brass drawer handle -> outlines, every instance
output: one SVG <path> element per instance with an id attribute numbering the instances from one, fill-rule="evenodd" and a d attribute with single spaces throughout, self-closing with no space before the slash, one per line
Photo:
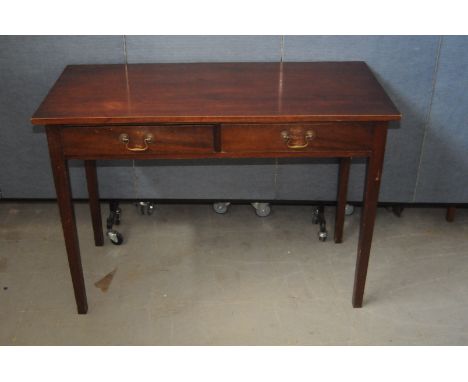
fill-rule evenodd
<path id="1" fill-rule="evenodd" d="M 281 136 L 286 143 L 288 148 L 291 149 L 303 149 L 307 147 L 312 139 L 314 139 L 316 135 L 314 131 L 310 130 L 306 131 L 303 137 L 298 137 L 294 136 L 294 137 L 286 130 L 285 130 L 281 132 Z M 292 141 L 294 143 L 289 143 Z M 301 142 L 306 142 L 304 143 Z"/>
<path id="2" fill-rule="evenodd" d="M 124 134 L 120 134 L 119 139 L 120 142 L 124 143 L 127 150 L 134 152 L 142 152 L 148 150 L 149 146 L 149 144 L 153 142 L 153 135 L 151 134 L 147 134 L 144 139 L 144 145 L 143 147 L 139 146 L 133 147 L 129 147 L 130 139 L 128 134 L 122 133 Z"/>

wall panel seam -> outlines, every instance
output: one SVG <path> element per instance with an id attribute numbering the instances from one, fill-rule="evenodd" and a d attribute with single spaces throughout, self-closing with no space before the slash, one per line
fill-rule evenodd
<path id="1" fill-rule="evenodd" d="M 280 38 L 280 62 L 283 62 L 284 58 L 284 37 L 286 36 L 282 35 Z"/>
<path id="2" fill-rule="evenodd" d="M 275 158 L 274 171 L 273 177 L 274 183 L 274 189 L 273 200 L 276 200 L 278 197 L 278 181 L 279 163 L 278 158 Z M 279 60 L 280 58 L 280 63 L 282 63 L 284 58 L 284 35 L 280 35 L 280 55 Z"/>
<path id="3" fill-rule="evenodd" d="M 126 66 L 128 63 L 128 57 L 127 44 L 126 35 L 123 35 L 123 46 L 124 60 Z"/>
<path id="4" fill-rule="evenodd" d="M 430 120 L 432 109 L 433 101 L 437 79 L 439 64 L 440 56 L 443 40 L 443 36 L 440 36 L 437 50 L 435 59 L 435 63 L 432 80 L 431 93 L 429 99 L 428 111 L 427 112 L 424 124 L 424 129 L 423 136 L 420 148 L 420 153 L 418 166 L 416 174 L 416 178 L 412 201 L 414 203 L 416 199 L 417 191 L 420 179 L 420 174 L 424 153 L 424 147 L 426 142 L 427 134 L 429 127 Z"/>
<path id="5" fill-rule="evenodd" d="M 132 160 L 132 165 L 131 172 L 132 170 L 133 188 L 134 198 L 137 198 L 138 192 L 138 179 L 135 160 Z M 128 63 L 128 55 L 127 44 L 126 35 L 123 35 L 123 42 L 124 60 L 126 72 L 128 73 L 128 67 L 127 69 Z"/>

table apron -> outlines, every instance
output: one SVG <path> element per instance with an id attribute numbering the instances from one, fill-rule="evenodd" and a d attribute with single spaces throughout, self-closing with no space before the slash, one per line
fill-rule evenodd
<path id="1" fill-rule="evenodd" d="M 258 124 L 207 124 L 137 125 L 65 126 L 49 127 L 60 131 L 62 151 L 65 158 L 90 160 L 103 159 L 132 159 L 136 160 L 153 159 L 249 158 L 284 158 L 307 157 L 315 158 L 348 157 L 369 157 L 373 149 L 373 139 L 378 123 L 350 122 L 314 122 L 316 123 Z"/>

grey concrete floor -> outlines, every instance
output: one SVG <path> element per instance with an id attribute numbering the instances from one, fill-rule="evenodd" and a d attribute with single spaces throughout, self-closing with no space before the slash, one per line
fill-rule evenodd
<path id="1" fill-rule="evenodd" d="M 158 205 L 153 216 L 140 216 L 132 204 L 123 204 L 123 221 L 120 229 L 126 240 L 123 246 L 115 246 L 106 241 L 104 247 L 94 247 L 87 203 L 76 203 L 76 211 L 89 305 L 89 315 L 77 316 L 56 203 L 4 203 L 0 204 L 0 345 L 95 345 L 118 344 L 163 345 L 244 345 L 449 344 L 468 344 L 468 210 L 458 210 L 455 223 L 445 223 L 443 209 L 410 208 L 404 211 L 402 219 L 379 207 L 363 309 L 352 309 L 351 301 L 360 209 L 346 219 L 344 244 L 334 244 L 332 240 L 322 243 L 317 240 L 317 227 L 311 224 L 312 206 L 273 206 L 272 215 L 259 219 L 249 205 L 233 205 L 226 215 L 215 214 L 210 205 Z M 116 271 L 107 291 L 103 291 L 94 284 L 115 269 Z M 334 208 L 327 209 L 328 228 L 332 233 Z"/>

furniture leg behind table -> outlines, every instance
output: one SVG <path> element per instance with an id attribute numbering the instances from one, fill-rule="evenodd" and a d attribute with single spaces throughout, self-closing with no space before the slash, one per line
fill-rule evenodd
<path id="1" fill-rule="evenodd" d="M 61 135 L 59 127 L 46 126 L 46 129 L 51 163 L 55 184 L 65 243 L 72 280 L 77 308 L 79 314 L 86 314 L 88 309 L 86 293 L 83 275 L 79 245 L 70 182 L 68 164 L 63 155 L 61 143 Z"/>
<path id="2" fill-rule="evenodd" d="M 96 166 L 96 161 L 92 160 L 85 160 L 85 167 L 89 200 L 90 210 L 91 214 L 95 245 L 98 246 L 103 246 L 104 240 L 103 236 L 102 219 L 100 206 L 98 184 Z"/>
<path id="3" fill-rule="evenodd" d="M 364 291 L 366 279 L 373 232 L 376 215 L 379 190 L 382 172 L 387 130 L 387 125 L 382 126 L 378 126 L 374 128 L 374 139 L 372 152 L 370 156 L 367 160 L 367 166 L 365 184 L 363 205 L 361 213 L 361 220 L 357 255 L 352 303 L 355 308 L 362 307 Z"/>
<path id="4" fill-rule="evenodd" d="M 447 206 L 446 217 L 446 221 L 449 222 L 454 222 L 456 213 L 456 206 L 449 206 L 448 208 Z"/>

